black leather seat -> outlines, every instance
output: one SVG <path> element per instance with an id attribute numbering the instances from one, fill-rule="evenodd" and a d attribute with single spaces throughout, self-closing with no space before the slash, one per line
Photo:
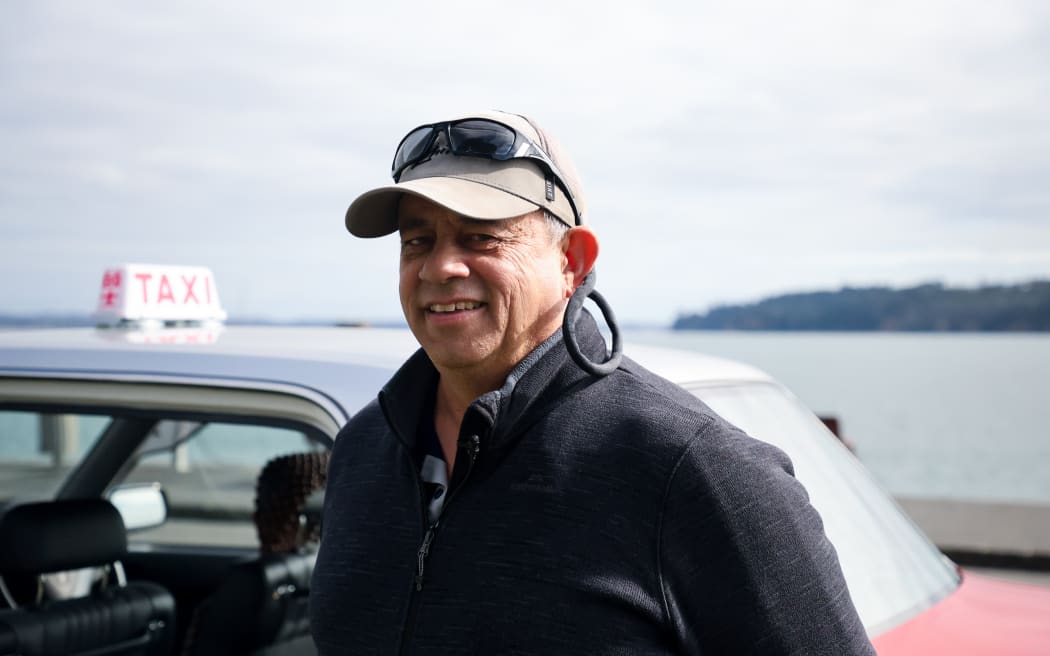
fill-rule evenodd
<path id="1" fill-rule="evenodd" d="M 0 519 L 0 574 L 4 595 L 16 607 L 0 610 L 0 655 L 42 656 L 163 655 L 173 650 L 175 607 L 173 597 L 159 585 L 147 582 L 124 583 L 120 559 L 125 556 L 127 547 L 126 532 L 121 516 L 109 502 L 101 499 L 87 499 L 25 504 L 9 509 Z M 56 600 L 41 598 L 41 574 L 97 567 L 107 572 L 106 580 L 82 597 Z M 17 591 L 29 590 L 28 599 L 17 598 Z"/>
<path id="2" fill-rule="evenodd" d="M 315 543 L 319 533 L 319 513 L 310 510 L 317 507 L 319 493 L 326 481 L 329 455 L 325 453 L 301 453 L 275 458 L 268 463 L 259 475 L 254 518 L 259 536 L 261 553 L 258 559 L 244 562 L 235 566 L 212 595 L 200 607 L 191 623 L 182 653 L 186 656 L 317 654 L 309 631 L 308 609 L 310 582 L 316 557 Z"/>
<path id="3" fill-rule="evenodd" d="M 263 554 L 259 559 L 239 564 L 229 573 L 219 588 L 207 601 L 198 617 L 192 641 L 184 653 L 199 656 L 276 653 L 315 654 L 316 650 L 309 634 L 308 604 L 310 579 L 316 554 Z"/>

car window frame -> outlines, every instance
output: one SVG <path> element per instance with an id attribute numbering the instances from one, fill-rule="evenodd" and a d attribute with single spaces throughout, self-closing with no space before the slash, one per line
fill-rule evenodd
<path id="1" fill-rule="evenodd" d="M 70 471 L 53 498 L 60 499 L 101 496 L 129 465 L 128 460 L 156 422 L 165 419 L 267 426 L 297 430 L 330 450 L 334 444 L 334 438 L 342 424 L 328 409 L 318 404 L 311 393 L 301 393 L 292 385 L 253 386 L 177 381 L 133 381 L 94 377 L 45 377 L 3 376 L 0 380 L 0 409 L 46 413 L 70 413 L 111 416 L 112 420 L 103 433 L 120 430 L 120 422 L 128 422 L 130 432 L 116 440 L 100 438 Z"/>
<path id="2" fill-rule="evenodd" d="M 195 378 L 180 376 L 106 375 L 51 372 L 45 373 L 13 373 L 8 371 L 0 374 L 0 407 L 15 405 L 35 405 L 58 406 L 92 414 L 136 411 L 192 412 L 204 416 L 241 416 L 279 421 L 292 421 L 309 426 L 331 440 L 350 416 L 334 399 L 312 388 L 276 381 L 242 380 L 227 378 Z"/>

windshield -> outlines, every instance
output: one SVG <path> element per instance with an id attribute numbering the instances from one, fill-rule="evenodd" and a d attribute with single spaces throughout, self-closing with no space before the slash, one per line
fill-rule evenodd
<path id="1" fill-rule="evenodd" d="M 711 386 L 686 386 L 722 416 L 754 437 L 783 449 L 793 461 L 797 477 L 808 490 L 813 505 L 824 519 L 826 533 L 836 548 L 854 603 L 869 633 L 876 634 L 895 626 L 941 599 L 957 586 L 959 579 L 954 567 L 909 520 L 870 474 L 803 404 L 778 385 L 766 382 Z"/>

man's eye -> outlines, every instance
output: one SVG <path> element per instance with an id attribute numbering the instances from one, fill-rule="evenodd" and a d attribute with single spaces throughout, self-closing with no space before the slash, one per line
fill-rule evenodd
<path id="1" fill-rule="evenodd" d="M 425 247 L 427 241 L 425 237 L 414 237 L 412 238 L 407 238 L 402 240 L 401 246 L 403 251 L 414 251 Z"/>
<path id="2" fill-rule="evenodd" d="M 492 235 L 481 233 L 474 233 L 468 236 L 468 241 L 476 244 L 488 244 L 496 241 L 496 237 Z"/>

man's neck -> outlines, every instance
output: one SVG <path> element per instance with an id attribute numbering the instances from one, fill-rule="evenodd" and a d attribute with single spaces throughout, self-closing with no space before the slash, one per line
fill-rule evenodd
<path id="1" fill-rule="evenodd" d="M 459 433 L 466 410 L 474 400 L 484 394 L 498 389 L 503 386 L 514 366 L 510 366 L 494 371 L 490 362 L 483 367 L 449 369 L 436 365 L 439 375 L 434 408 L 434 424 L 450 475 L 454 464 Z M 546 340 L 541 340 L 524 351 L 516 361 L 519 362 Z M 549 331 L 547 339 L 560 328 L 560 324 Z"/>
<path id="2" fill-rule="evenodd" d="M 472 385 L 453 374 L 442 373 L 439 379 L 436 394 L 433 420 L 450 477 L 456 457 L 458 437 L 463 418 L 468 407 L 480 395 L 497 388 L 486 385 Z"/>

